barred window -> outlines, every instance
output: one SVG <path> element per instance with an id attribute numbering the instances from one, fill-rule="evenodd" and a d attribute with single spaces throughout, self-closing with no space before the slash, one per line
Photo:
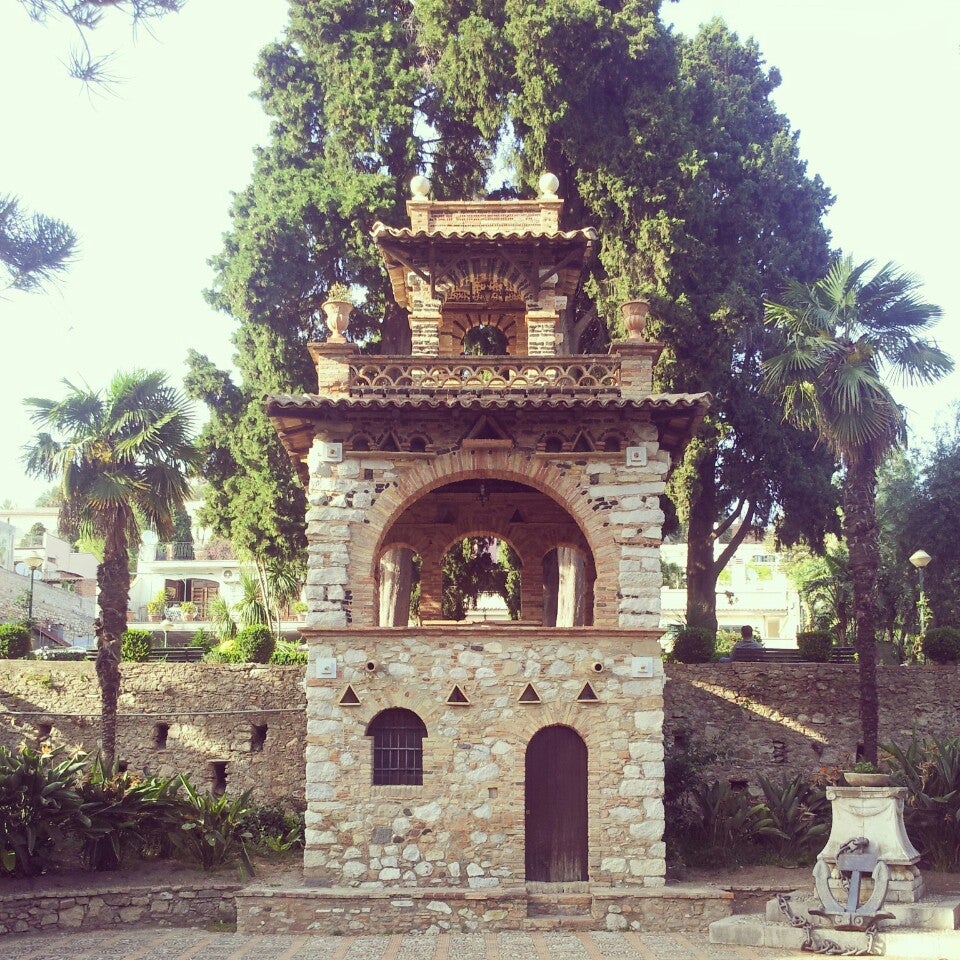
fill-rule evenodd
<path id="1" fill-rule="evenodd" d="M 423 756 L 422 741 L 427 735 L 426 727 L 418 715 L 404 708 L 390 708 L 376 715 L 367 727 L 366 736 L 373 736 L 373 785 L 423 785 Z"/>

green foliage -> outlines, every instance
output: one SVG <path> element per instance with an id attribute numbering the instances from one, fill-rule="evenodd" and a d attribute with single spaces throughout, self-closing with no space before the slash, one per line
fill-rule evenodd
<path id="1" fill-rule="evenodd" d="M 672 649 L 669 656 L 670 662 L 689 663 L 707 663 L 715 659 L 716 637 L 715 632 L 704 629 L 687 627 L 679 630 L 675 635 Z"/>
<path id="2" fill-rule="evenodd" d="M 481 593 L 497 593 L 506 601 L 513 620 L 519 615 L 519 558 L 508 545 L 491 537 L 466 537 L 452 546 L 442 560 L 443 581 L 442 610 L 444 620 L 465 620 L 467 610 L 474 608 Z"/>
<path id="3" fill-rule="evenodd" d="M 895 745 L 884 745 L 885 759 L 897 781 L 909 790 L 904 812 L 908 835 L 923 856 L 922 865 L 931 870 L 960 870 L 960 737 L 923 739 L 914 734 L 906 748 Z"/>
<path id="4" fill-rule="evenodd" d="M 268 663 L 275 648 L 276 639 L 269 628 L 263 625 L 243 627 L 237 634 L 234 640 L 238 662 L 249 663 Z"/>
<path id="5" fill-rule="evenodd" d="M 204 628 L 200 628 L 195 631 L 191 637 L 189 647 L 199 648 L 208 653 L 216 643 L 214 639 Z"/>
<path id="6" fill-rule="evenodd" d="M 18 659 L 26 657 L 30 653 L 31 647 L 30 630 L 24 624 L 7 623 L 0 625 L 0 659 Z"/>
<path id="7" fill-rule="evenodd" d="M 250 876 L 254 871 L 246 847 L 252 834 L 245 826 L 245 821 L 252 808 L 249 790 L 231 798 L 224 794 L 218 796 L 202 792 L 191 783 L 187 777 L 182 776 L 177 779 L 184 790 L 180 827 L 170 835 L 175 848 L 196 862 L 206 871 L 238 860 Z"/>
<path id="8" fill-rule="evenodd" d="M 80 814 L 81 798 L 76 789 L 76 779 L 84 764 L 81 756 L 64 757 L 61 750 L 48 754 L 25 748 L 15 753 L 0 745 L 0 872 L 17 876 L 35 876 L 53 867 L 58 853 Z"/>
<path id="9" fill-rule="evenodd" d="M 292 850 L 302 849 L 304 844 L 304 818 L 302 814 L 287 812 L 278 806 L 268 805 L 253 805 L 240 824 L 241 833 L 249 836 L 248 842 L 251 846 L 273 853 L 282 853 Z"/>
<path id="10" fill-rule="evenodd" d="M 960 630 L 945 626 L 929 628 L 923 638 L 922 650 L 925 658 L 938 664 L 955 663 L 960 661 Z"/>
<path id="11" fill-rule="evenodd" d="M 825 630 L 816 630 L 814 631 L 802 631 L 797 633 L 797 647 L 803 660 L 811 662 L 828 662 L 833 644 L 833 638 L 830 632 Z"/>
<path id="12" fill-rule="evenodd" d="M 153 617 L 162 617 L 165 613 L 168 601 L 167 593 L 165 588 L 160 588 L 154 596 L 147 602 L 146 606 L 148 614 Z"/>
<path id="13" fill-rule="evenodd" d="M 717 631 L 715 647 L 715 653 L 718 658 L 730 655 L 734 646 L 741 638 L 739 631 L 722 629 Z"/>
<path id="14" fill-rule="evenodd" d="M 849 642 L 853 616 L 853 596 L 849 565 L 849 552 L 845 542 L 831 536 L 826 539 L 823 552 L 818 555 L 805 546 L 791 548 L 783 565 L 783 570 L 799 592 L 805 621 L 814 631 L 827 630 L 832 631 L 835 643 L 841 646 Z"/>
<path id="15" fill-rule="evenodd" d="M 811 783 L 798 774 L 790 780 L 784 779 L 775 784 L 763 777 L 758 778 L 763 791 L 767 814 L 775 832 L 767 833 L 763 841 L 768 847 L 772 847 L 781 860 L 805 861 L 813 858 L 822 846 L 829 832 L 831 809 L 824 789 Z"/>
<path id="16" fill-rule="evenodd" d="M 308 651 L 300 645 L 283 640 L 276 641 L 276 646 L 269 658 L 269 663 L 282 666 L 293 665 L 305 665 L 308 661 Z"/>
<path id="17" fill-rule="evenodd" d="M 852 772 L 870 774 L 875 774 L 880 772 L 879 768 L 873 763 L 869 761 L 859 761 L 853 765 Z"/>
<path id="18" fill-rule="evenodd" d="M 168 778 L 140 777 L 130 773 L 106 769 L 99 758 L 95 758 L 79 779 L 77 786 L 82 802 L 77 831 L 82 839 L 81 858 L 89 870 L 102 871 L 119 869 L 129 852 L 139 855 L 178 825 L 180 800 L 177 795 L 178 783 Z"/>
<path id="19" fill-rule="evenodd" d="M 72 261 L 77 241 L 75 233 L 64 222 L 39 214 L 29 214 L 22 210 L 19 199 L 10 195 L 0 195 L 0 287 L 27 291 L 36 290 L 57 277 Z"/>
<path id="20" fill-rule="evenodd" d="M 207 652 L 203 659 L 205 663 L 238 663 L 242 662 L 237 646 L 236 636 L 222 641 Z"/>
<path id="21" fill-rule="evenodd" d="M 681 565 L 665 560 L 661 557 L 661 571 L 664 587 L 675 589 L 684 589 L 686 582 L 686 574 L 684 569 Z"/>
<path id="22" fill-rule="evenodd" d="M 145 662 L 149 657 L 152 644 L 152 636 L 150 632 L 142 630 L 127 629 L 121 636 L 121 660 L 127 662 Z"/>
<path id="23" fill-rule="evenodd" d="M 691 820 L 689 842 L 704 849 L 707 858 L 719 863 L 732 863 L 744 857 L 746 848 L 765 840 L 782 840 L 786 838 L 778 828 L 766 804 L 754 800 L 746 790 L 733 790 L 727 783 L 712 781 L 697 785 L 692 792 L 694 814 Z"/>
<path id="24" fill-rule="evenodd" d="M 208 615 L 215 635 L 221 643 L 235 636 L 237 629 L 237 625 L 233 618 L 229 604 L 222 596 L 218 595 L 208 602 Z"/>

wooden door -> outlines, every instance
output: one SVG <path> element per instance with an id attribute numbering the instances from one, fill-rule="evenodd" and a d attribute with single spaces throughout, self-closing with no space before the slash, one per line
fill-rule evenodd
<path id="1" fill-rule="evenodd" d="M 525 813 L 526 879 L 530 881 L 559 882 L 588 880 L 587 799 L 587 748 L 580 736 L 569 727 L 553 726 L 540 729 L 527 746 L 525 770 Z"/>

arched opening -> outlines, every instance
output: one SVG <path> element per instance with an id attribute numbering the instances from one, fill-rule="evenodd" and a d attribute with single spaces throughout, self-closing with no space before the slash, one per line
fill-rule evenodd
<path id="1" fill-rule="evenodd" d="M 493 535 L 463 537 L 447 550 L 442 559 L 442 590 L 441 611 L 443 620 L 479 622 L 519 620 L 521 615 L 521 576 L 522 564 L 518 555 L 508 542 Z"/>
<path id="2" fill-rule="evenodd" d="M 586 744 L 576 731 L 567 726 L 542 727 L 531 739 L 527 747 L 525 761 L 525 864 L 527 881 L 556 882 L 584 881 L 588 879 L 588 817 L 587 792 L 588 754 Z"/>
<path id="3" fill-rule="evenodd" d="M 498 326 L 488 323 L 473 326 L 467 329 L 462 340 L 463 354 L 467 356 L 505 356 L 508 352 L 508 337 Z"/>
<path id="4" fill-rule="evenodd" d="M 373 739 L 372 781 L 373 785 L 423 785 L 423 752 L 422 741 L 427 735 L 426 727 L 420 717 L 412 711 L 402 708 L 389 708 L 377 714 L 368 725 L 365 735 Z"/>

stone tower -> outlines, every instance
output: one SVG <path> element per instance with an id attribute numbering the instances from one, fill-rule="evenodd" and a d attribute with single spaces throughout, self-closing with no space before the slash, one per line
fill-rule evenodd
<path id="1" fill-rule="evenodd" d="M 535 200 L 441 202 L 428 199 L 429 183 L 415 177 L 407 227 L 373 226 L 396 302 L 408 311 L 413 350 L 406 356 L 365 355 L 335 332 L 326 342 L 308 345 L 319 376 L 315 395 L 267 397 L 267 409 L 308 488 L 308 702 L 306 876 L 320 886 L 384 892 L 401 887 L 435 902 L 462 895 L 509 899 L 536 884 L 582 884 L 599 889 L 663 886 L 663 676 L 658 639 L 662 494 L 668 471 L 708 406 L 709 396 L 652 394 L 652 373 L 660 347 L 643 339 L 641 321 L 605 355 L 558 355 L 568 299 L 576 293 L 597 236 L 592 229 L 561 231 L 556 178 L 547 174 Z M 511 544 L 521 563 L 520 619 L 475 623 L 443 621 L 441 561 L 452 544 L 478 534 Z M 420 622 L 408 626 L 410 560 L 420 557 Z M 475 342 L 499 345 L 497 355 L 469 355 L 465 349 Z"/>

